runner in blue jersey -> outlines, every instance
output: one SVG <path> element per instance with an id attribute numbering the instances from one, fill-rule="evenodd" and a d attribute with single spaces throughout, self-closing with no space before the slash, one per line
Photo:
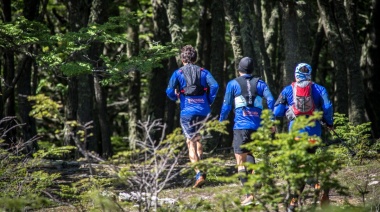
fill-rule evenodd
<path id="1" fill-rule="evenodd" d="M 233 79 L 227 85 L 224 100 L 219 120 L 220 121 L 226 120 L 230 111 L 234 108 L 235 114 L 233 130 L 233 147 L 236 160 L 238 167 L 238 172 L 247 174 L 247 170 L 243 163 L 247 162 L 255 164 L 255 160 L 252 154 L 246 149 L 240 146 L 251 141 L 251 134 L 255 132 L 260 126 L 261 119 L 260 117 L 263 109 L 262 98 L 266 98 L 269 109 L 273 110 L 274 100 L 269 88 L 265 82 L 259 78 L 252 76 L 253 68 L 253 60 L 248 57 L 243 57 L 239 63 L 239 69 L 238 69 L 240 77 Z M 241 205 L 248 205 L 252 203 L 253 199 L 253 195 L 247 194 L 245 199 L 241 203 Z M 240 180 L 242 184 L 247 183 L 247 177 L 241 177 Z"/>
<path id="2" fill-rule="evenodd" d="M 181 59 L 183 66 L 174 72 L 171 77 L 166 92 L 168 97 L 173 101 L 180 100 L 180 122 L 183 132 L 188 140 L 186 140 L 189 153 L 189 158 L 192 163 L 198 162 L 201 158 L 203 152 L 202 145 L 200 141 L 201 137 L 199 131 L 203 126 L 212 109 L 210 108 L 216 97 L 219 86 L 210 72 L 194 64 L 197 58 L 197 51 L 190 45 L 186 45 L 181 50 Z M 196 168 L 195 171 L 196 172 L 194 188 L 200 187 L 204 184 L 206 177 L 206 173 Z"/>
<path id="3" fill-rule="evenodd" d="M 322 120 L 315 120 L 315 126 L 308 126 L 300 130 L 300 132 L 307 132 L 309 136 L 321 136 L 321 121 L 326 124 L 327 128 L 333 129 L 333 107 L 331 102 L 330 102 L 326 88 L 322 86 L 311 81 L 311 77 L 312 69 L 310 65 L 305 63 L 299 63 L 295 69 L 295 78 L 296 82 L 291 85 L 286 86 L 281 92 L 275 104 L 274 109 L 274 117 L 281 117 L 286 116 L 289 121 L 288 131 L 289 129 L 289 132 L 297 116 L 295 112 L 295 107 L 294 103 L 295 99 L 293 97 L 295 86 L 305 87 L 311 83 L 311 94 L 313 105 L 313 111 L 323 111 Z M 294 194 L 287 211 L 294 211 L 298 204 L 298 193 L 303 191 L 305 185 L 303 184 L 299 189 L 299 191 Z M 320 203 L 324 204 L 329 202 L 329 196 L 328 198 L 329 189 L 324 189 L 324 190 Z M 311 153 L 314 153 L 316 149 L 314 148 L 307 151 Z M 320 189 L 320 185 L 316 182 L 315 187 L 316 189 Z M 304 104 L 299 102 L 298 104 Z"/>
<path id="4" fill-rule="evenodd" d="M 315 111 L 323 111 L 322 122 L 326 123 L 327 126 L 333 126 L 333 107 L 331 102 L 330 102 L 326 88 L 318 84 L 313 82 L 311 86 L 312 90 L 311 92 L 313 101 L 315 106 Z M 288 85 L 283 89 L 278 98 L 275 104 L 274 111 L 274 117 L 282 117 L 286 115 L 290 122 L 288 127 L 290 131 L 296 117 L 292 111 L 293 99 L 293 89 L 292 85 Z M 296 82 L 300 84 L 307 83 L 311 81 L 311 73 L 312 71 L 311 66 L 305 63 L 300 63 L 296 68 L 295 72 L 295 76 Z M 301 132 L 307 132 L 311 136 L 321 136 L 321 123 L 317 120 L 314 127 L 308 126 L 301 130 Z"/>

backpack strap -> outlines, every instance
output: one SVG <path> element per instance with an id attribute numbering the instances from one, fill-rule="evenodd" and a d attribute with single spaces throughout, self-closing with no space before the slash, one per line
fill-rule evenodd
<path id="1" fill-rule="evenodd" d="M 257 95 L 257 84 L 260 78 L 251 76 L 251 77 L 240 76 L 235 79 L 238 83 L 241 89 L 241 95 L 246 99 L 247 105 L 248 106 L 252 106 L 254 105 L 254 101 Z"/>
<path id="2" fill-rule="evenodd" d="M 186 83 L 186 87 L 180 91 L 183 94 L 187 93 L 185 92 L 186 88 L 193 86 L 200 87 L 203 92 L 207 92 L 208 88 L 201 85 L 201 74 L 204 69 L 196 65 L 190 64 L 180 68 L 179 71 L 183 76 L 185 79 Z M 195 93 L 199 94 L 200 91 L 199 90 Z"/>

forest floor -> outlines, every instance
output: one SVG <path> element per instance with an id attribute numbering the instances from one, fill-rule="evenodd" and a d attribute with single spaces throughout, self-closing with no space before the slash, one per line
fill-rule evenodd
<path id="1" fill-rule="evenodd" d="M 159 199 L 168 199 L 173 200 L 175 206 L 165 205 L 171 211 L 261 211 L 254 205 L 243 207 L 239 206 L 242 197 L 240 184 L 238 180 L 233 183 L 224 183 L 216 182 L 212 180 L 207 182 L 202 188 L 192 189 L 194 181 L 193 177 L 187 176 L 181 176 L 176 178 L 173 185 L 163 190 L 159 195 Z M 346 195 L 340 194 L 333 190 L 330 193 L 330 206 L 340 206 L 340 210 L 346 206 L 350 206 L 358 209 L 353 211 L 379 211 L 380 205 L 380 165 L 379 161 L 374 161 L 361 166 L 344 167 L 336 176 L 341 184 L 349 189 Z M 56 180 L 56 185 L 62 184 L 69 185 L 82 179 L 88 178 L 90 174 L 89 164 L 79 162 L 55 161 L 46 166 L 52 172 L 60 172 L 62 177 Z M 93 174 L 106 176 L 113 168 L 108 165 L 96 164 L 91 164 Z M 228 173 L 232 175 L 235 171 L 235 162 L 233 156 L 229 154 L 228 156 L 219 156 L 224 158 L 225 166 L 229 170 Z M 78 207 L 66 206 L 63 205 L 58 207 L 41 209 L 37 211 L 78 211 Z M 125 211 L 140 211 L 135 202 L 129 201 L 120 204 Z M 306 195 L 304 202 L 304 209 L 312 204 L 312 195 Z M 120 187 L 115 190 L 116 196 L 120 197 L 120 193 L 126 193 L 131 192 L 126 188 Z M 314 191 L 310 186 L 306 186 L 305 191 L 310 194 Z M 327 210 L 326 208 L 322 209 L 318 206 L 316 210 L 323 211 L 336 211 L 335 209 Z M 279 211 L 285 211 L 284 205 L 279 205 Z M 362 208 L 367 203 L 367 209 Z M 77 203 L 70 203 L 69 204 L 74 205 Z"/>

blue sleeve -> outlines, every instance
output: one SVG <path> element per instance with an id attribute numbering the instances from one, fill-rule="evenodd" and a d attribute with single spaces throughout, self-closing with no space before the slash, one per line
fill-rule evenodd
<path id="1" fill-rule="evenodd" d="M 274 108 L 273 112 L 275 117 L 281 117 L 285 116 L 286 110 L 288 109 L 288 105 L 286 92 L 286 88 L 284 89 L 283 89 L 279 96 L 277 101 L 276 102 L 274 106 Z"/>
<path id="2" fill-rule="evenodd" d="M 179 83 L 177 78 L 178 76 L 177 71 L 175 71 L 172 75 L 169 81 L 168 86 L 166 90 L 166 95 L 167 93 L 168 98 L 174 101 L 176 101 L 178 98 L 176 94 L 175 93 L 175 89 L 178 84 Z"/>
<path id="3" fill-rule="evenodd" d="M 321 91 L 321 96 L 322 102 L 321 100 L 321 105 L 323 112 L 323 121 L 328 125 L 332 126 L 333 124 L 333 107 L 331 102 L 329 99 L 328 94 L 325 88 L 324 87 Z"/>
<path id="4" fill-rule="evenodd" d="M 219 116 L 219 121 L 223 121 L 227 119 L 230 111 L 231 111 L 234 99 L 233 82 L 234 81 L 230 81 L 227 85 L 223 103 L 221 110 L 220 117 Z"/>
<path id="5" fill-rule="evenodd" d="M 274 106 L 274 99 L 272 94 L 267 84 L 263 81 L 259 80 L 257 84 L 257 91 L 259 95 L 260 96 L 264 97 L 267 101 L 268 108 L 273 112 Z"/>
<path id="6" fill-rule="evenodd" d="M 206 77 L 207 83 L 210 89 L 210 92 L 208 97 L 210 104 L 211 105 L 214 101 L 217 95 L 218 89 L 219 89 L 219 85 L 218 84 L 214 78 L 211 74 L 211 73 L 208 72 L 207 76 Z"/>

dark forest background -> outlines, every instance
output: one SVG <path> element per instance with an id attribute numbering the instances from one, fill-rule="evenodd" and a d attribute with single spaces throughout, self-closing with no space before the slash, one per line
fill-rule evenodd
<path id="1" fill-rule="evenodd" d="M 334 105 L 334 112 L 346 115 L 353 124 L 371 122 L 372 138 L 377 139 L 380 135 L 380 20 L 380 0 L 281 0 L 277 1 L 258 0 L 76 0 L 1 0 L 0 49 L 1 92 L 0 101 L 1 129 L 7 129 L 2 145 L 12 146 L 20 142 L 28 142 L 27 152 L 53 143 L 60 146 L 75 145 L 75 138 L 84 142 L 85 148 L 107 158 L 120 148 L 132 147 L 141 134 L 137 122 L 158 119 L 166 124 L 165 132 L 170 133 L 178 127 L 179 105 L 166 97 L 165 90 L 170 76 L 180 65 L 178 55 L 182 45 L 190 44 L 197 48 L 198 54 L 197 64 L 211 71 L 220 86 L 216 101 L 212 107 L 212 117 L 219 116 L 226 83 L 235 77 L 238 61 L 246 55 L 255 59 L 255 74 L 260 76 L 268 83 L 275 99 L 283 87 L 294 80 L 294 67 L 301 62 L 310 63 L 313 69 L 313 80 L 327 88 Z M 232 137 L 224 136 L 220 142 L 228 146 Z M 14 130 L 15 124 L 23 130 Z"/>

